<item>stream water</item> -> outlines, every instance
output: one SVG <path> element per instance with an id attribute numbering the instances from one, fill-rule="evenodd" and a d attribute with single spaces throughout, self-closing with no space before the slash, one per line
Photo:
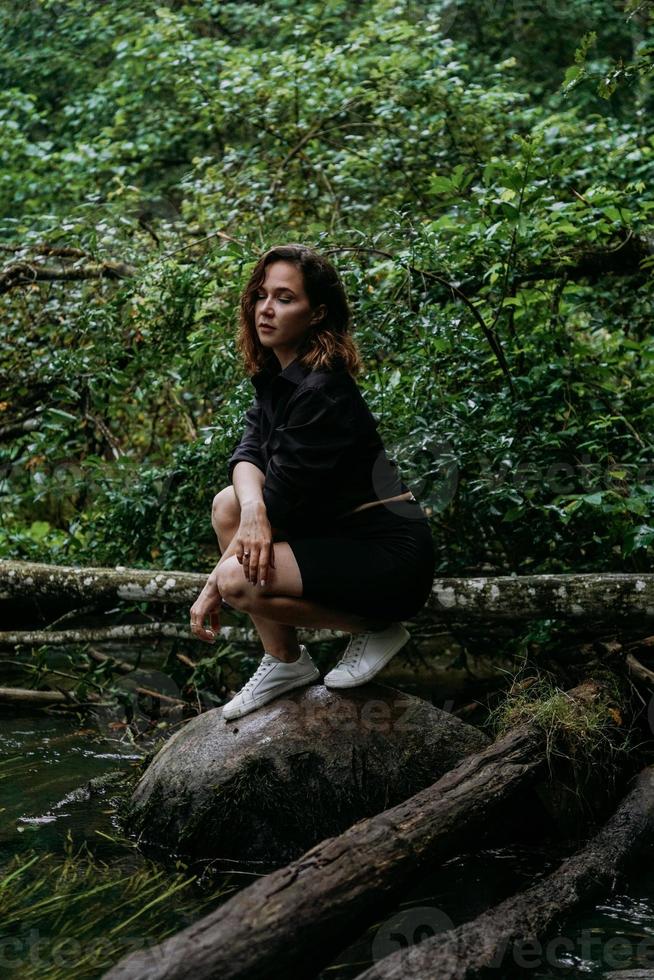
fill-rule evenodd
<path id="1" fill-rule="evenodd" d="M 129 774 L 144 756 L 144 746 L 131 742 L 124 727 L 83 723 L 75 716 L 63 717 L 3 708 L 0 726 L 0 864 L 0 975 L 24 980 L 99 977 L 114 962 L 131 949 L 156 943 L 210 910 L 254 876 L 234 873 L 217 880 L 195 882 L 182 861 L 177 868 L 163 870 L 142 856 L 133 842 L 121 836 L 110 792 L 88 793 L 89 780 L 115 772 Z M 561 856 L 547 846 L 485 848 L 471 854 L 456 855 L 422 880 L 395 910 L 374 925 L 319 975 L 324 980 L 348 980 L 394 950 L 465 921 L 554 868 Z M 504 962 L 496 972 L 498 980 L 514 975 L 540 980 L 574 976 L 603 977 L 606 971 L 654 965 L 654 843 L 642 852 L 637 867 L 616 883 L 612 895 L 562 924 L 559 936 L 525 954 L 519 963 Z"/>

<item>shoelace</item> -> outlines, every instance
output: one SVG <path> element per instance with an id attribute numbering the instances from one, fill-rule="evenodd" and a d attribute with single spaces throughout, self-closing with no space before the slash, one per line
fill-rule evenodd
<path id="1" fill-rule="evenodd" d="M 255 672 L 242 688 L 240 693 L 247 692 L 249 693 L 257 680 L 260 676 L 264 669 L 270 667 L 270 661 L 266 661 L 265 655 Z"/>
<path id="2" fill-rule="evenodd" d="M 337 666 L 340 667 L 348 667 L 354 664 L 367 638 L 367 634 L 358 634 L 351 637 L 344 653 Z"/>

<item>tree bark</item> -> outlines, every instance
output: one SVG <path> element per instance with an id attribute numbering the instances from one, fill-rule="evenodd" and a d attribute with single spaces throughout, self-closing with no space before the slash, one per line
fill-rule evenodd
<path id="1" fill-rule="evenodd" d="M 197 643 L 197 638 L 191 634 L 188 626 L 182 624 L 164 623 L 123 624 L 106 627 L 6 631 L 0 632 L 0 647 L 14 647 L 18 645 L 42 645 L 55 646 L 107 642 L 111 643 L 169 638 Z"/>
<path id="2" fill-rule="evenodd" d="M 621 970 L 603 974 L 604 980 L 654 980 L 654 970 L 644 969 L 635 969 L 633 970 Z"/>
<path id="3" fill-rule="evenodd" d="M 156 602 L 193 603 L 206 583 L 207 574 L 127 568 L 123 566 L 109 567 L 71 567 L 10 560 L 2 560 L 0 564 L 0 598 L 19 596 L 45 596 L 78 598 L 82 600 L 103 599 L 147 600 Z"/>
<path id="4" fill-rule="evenodd" d="M 0 648 L 11 649 L 17 646 L 35 646 L 42 645 L 55 646 L 94 643 L 125 643 L 133 640 L 137 642 L 158 639 L 173 639 L 198 644 L 202 641 L 190 633 L 190 628 L 180 623 L 161 622 L 147 624 L 124 624 L 108 627 L 30 630 L 17 630 L 0 632 Z M 247 646 L 261 646 L 261 640 L 255 629 L 221 626 L 220 637 L 231 643 Z M 346 635 L 343 631 L 323 629 L 319 630 L 303 629 L 299 628 L 298 633 L 299 642 L 318 642 L 342 637 Z"/>
<path id="5" fill-rule="evenodd" d="M 55 704 L 65 704 L 76 705 L 80 703 L 72 696 L 61 691 L 24 689 L 18 688 L 4 688 L 0 689 L 0 703 L 7 704 L 20 704 L 41 706 Z M 98 695 L 90 691 L 87 695 L 87 700 L 92 701 L 100 700 Z"/>
<path id="6" fill-rule="evenodd" d="M 35 262 L 20 261 L 12 263 L 0 271 L 0 296 L 18 286 L 31 285 L 35 282 L 78 281 L 107 278 L 112 279 L 120 279 L 133 277 L 139 271 L 133 266 L 122 262 L 108 261 L 97 263 L 90 263 L 86 266 L 65 268 L 44 266 Z"/>
<path id="7" fill-rule="evenodd" d="M 326 839 L 292 863 L 255 882 L 206 917 L 157 946 L 126 957 L 105 975 L 106 980 L 203 980 L 219 976 L 223 980 L 255 980 L 289 975 L 295 979 L 313 977 L 380 915 L 388 911 L 422 871 L 447 857 L 476 830 L 482 829 L 492 815 L 513 794 L 534 779 L 547 757 L 547 736 L 537 725 L 524 723 L 487 748 L 465 760 L 431 786 L 398 805 L 353 825 L 342 835 Z M 580 712 L 599 698 L 601 687 L 589 681 L 568 693 Z"/>
<path id="8" fill-rule="evenodd" d="M 471 980 L 489 969 L 497 970 L 498 977 L 516 969 L 531 970 L 557 966 L 556 957 L 574 950 L 574 940 L 568 936 L 558 936 L 548 945 L 538 939 L 547 934 L 556 920 L 575 909 L 581 903 L 611 890 L 615 876 L 627 859 L 633 856 L 639 846 L 650 839 L 654 830 L 654 767 L 649 766 L 641 772 L 634 787 L 599 833 L 581 850 L 565 860 L 554 872 L 525 891 L 515 895 L 468 923 L 426 939 L 418 944 L 388 956 L 358 976 L 356 980 L 430 980 L 435 976 L 442 980 Z"/>
<path id="9" fill-rule="evenodd" d="M 654 620 L 654 574 L 608 573 L 573 574 L 435 579 L 427 608 L 441 620 L 511 622 L 543 618 L 562 618 L 578 621 L 589 620 L 612 623 L 620 619 L 639 622 Z M 0 598 L 29 595 L 62 597 L 73 596 L 82 599 L 119 599 L 192 604 L 206 582 L 207 574 L 150 569 L 110 568 L 78 568 L 8 560 L 0 561 Z"/>
<path id="10" fill-rule="evenodd" d="M 650 688 L 654 686 L 654 672 L 642 664 L 631 652 L 626 655 L 625 662 L 629 672 L 641 680 L 648 684 Z"/>
<path id="11" fill-rule="evenodd" d="M 586 620 L 612 623 L 617 620 L 648 621 L 654 619 L 654 574 L 602 573 L 555 574 L 554 575 L 498 576 L 483 578 L 435 579 L 428 607 L 444 619 L 475 620 L 502 622 L 525 621 L 536 618 L 561 618 L 580 622 Z"/>
<path id="12" fill-rule="evenodd" d="M 87 693 L 85 702 L 78 701 L 73 695 L 62 690 L 41 690 L 14 688 L 0 688 L 0 704 L 9 704 L 38 706 L 57 705 L 68 705 L 72 707 L 77 707 L 90 702 L 97 702 L 101 701 L 101 696 L 94 692 Z M 144 695 L 176 705 L 187 705 L 190 703 L 181 699 L 170 696 L 145 687 L 138 686 L 133 689 L 138 694 Z"/>

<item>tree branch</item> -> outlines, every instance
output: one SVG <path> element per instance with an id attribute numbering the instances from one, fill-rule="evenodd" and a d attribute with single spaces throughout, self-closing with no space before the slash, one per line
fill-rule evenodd
<path id="1" fill-rule="evenodd" d="M 4 294 L 18 286 L 28 285 L 41 281 L 49 282 L 58 281 L 78 281 L 107 278 L 112 279 L 120 279 L 132 277 L 137 274 L 137 268 L 122 262 L 106 261 L 79 267 L 55 268 L 27 262 L 14 263 L 6 267 L 0 274 L 0 295 Z"/>

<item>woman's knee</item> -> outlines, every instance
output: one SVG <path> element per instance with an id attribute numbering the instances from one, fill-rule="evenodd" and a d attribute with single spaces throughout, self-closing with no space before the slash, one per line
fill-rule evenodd
<path id="1" fill-rule="evenodd" d="M 229 604 L 246 611 L 262 596 L 285 596 L 289 598 L 301 598 L 303 593 L 303 585 L 300 570 L 294 555 L 287 542 L 280 542 L 275 551 L 275 567 L 269 566 L 266 575 L 266 584 L 261 586 L 261 575 L 258 573 L 256 584 L 250 582 L 245 576 L 244 567 L 234 555 L 221 562 L 216 570 L 216 583 L 221 594 Z"/>
<path id="2" fill-rule="evenodd" d="M 219 528 L 230 527 L 239 522 L 240 518 L 240 506 L 232 485 L 228 485 L 213 497 L 211 518 L 213 527 L 216 532 Z"/>
<path id="3" fill-rule="evenodd" d="M 247 589 L 248 584 L 244 574 L 243 567 L 235 556 L 232 556 L 220 564 L 216 572 L 216 583 L 221 594 L 228 602 L 233 603 L 242 598 Z"/>

